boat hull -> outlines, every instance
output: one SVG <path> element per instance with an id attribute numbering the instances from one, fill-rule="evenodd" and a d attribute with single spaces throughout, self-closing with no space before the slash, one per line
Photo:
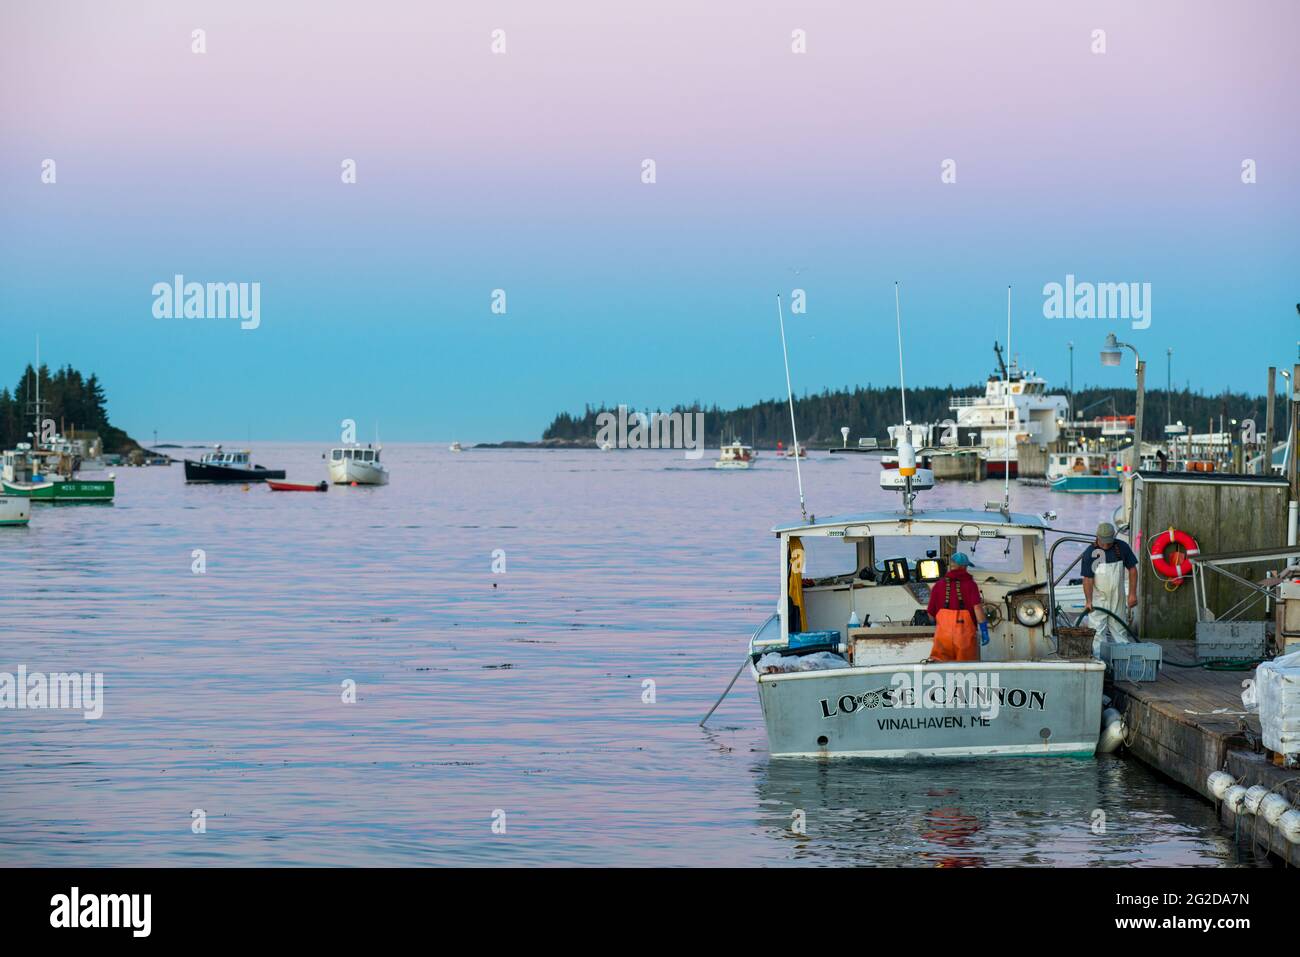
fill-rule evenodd
<path id="1" fill-rule="evenodd" d="M 1069 475 L 1052 479 L 1050 486 L 1052 491 L 1072 493 L 1117 493 L 1121 491 L 1121 481 L 1118 475 Z"/>
<path id="2" fill-rule="evenodd" d="M 379 486 L 388 484 L 388 473 L 386 469 L 377 467 L 370 463 L 361 462 L 354 459 L 343 459 L 329 462 L 329 473 L 331 482 L 338 484 L 374 485 Z"/>
<path id="3" fill-rule="evenodd" d="M 1039 661 L 934 663 L 925 665 L 888 665 L 762 676 L 755 675 L 772 757 L 840 757 L 890 759 L 922 757 L 1091 756 L 1099 739 L 1104 664 L 1094 659 L 1047 659 Z"/>
<path id="4" fill-rule="evenodd" d="M 30 501 L 55 504 L 66 503 L 83 503 L 112 502 L 115 492 L 115 480 L 94 481 L 75 479 L 34 483 L 12 483 L 6 480 L 0 483 L 5 495 L 26 499 Z"/>
<path id="5" fill-rule="evenodd" d="M 269 479 L 285 479 L 285 470 L 273 470 L 258 466 L 248 469 L 244 469 L 193 461 L 188 459 L 184 461 L 185 479 L 187 483 L 236 483 L 259 482 Z"/>
<path id="6" fill-rule="evenodd" d="M 2 496 L 0 500 L 0 527 L 11 526 L 26 526 L 30 520 L 31 501 L 28 497 L 14 496 Z"/>
<path id="7" fill-rule="evenodd" d="M 742 470 L 751 468 L 751 462 L 747 461 L 716 461 L 713 466 L 715 469 L 732 470 Z"/>
<path id="8" fill-rule="evenodd" d="M 314 485 L 282 482 L 268 479 L 267 484 L 270 490 L 275 491 L 300 492 L 324 492 L 328 490 L 328 484 L 324 482 Z"/>

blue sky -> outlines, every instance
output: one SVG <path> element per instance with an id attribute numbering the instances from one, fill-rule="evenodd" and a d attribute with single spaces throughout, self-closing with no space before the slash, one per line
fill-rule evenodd
<path id="1" fill-rule="evenodd" d="M 1005 336 L 1005 285 L 1015 286 L 1015 353 L 1063 389 L 1073 339 L 1077 385 L 1131 383 L 1131 371 L 1100 368 L 1096 351 L 1112 329 L 1144 351 L 1152 385 L 1164 385 L 1166 347 L 1173 346 L 1176 383 L 1263 392 L 1266 365 L 1294 362 L 1300 331 L 1300 139 L 1295 122 L 1300 69 L 1289 47 L 1300 21 L 1295 5 L 1262 2 L 1249 18 L 1212 3 L 1097 4 L 1088 14 L 1009 1 L 975 14 L 960 3 L 939 3 L 940 15 L 786 3 L 703 12 L 675 3 L 642 21 L 584 2 L 553 23 L 526 4 L 503 4 L 484 20 L 473 6 L 303 4 L 300 18 L 250 5 L 73 4 L 73 12 L 29 4 L 0 13 L 0 200 L 8 225 L 0 239 L 0 312 L 6 333 L 0 381 L 12 385 L 41 337 L 43 359 L 101 375 L 114 421 L 139 438 L 332 440 L 343 417 L 394 440 L 535 438 L 554 413 L 597 401 L 659 407 L 693 400 L 730 405 L 781 395 L 784 384 L 773 296 L 807 289 L 808 314 L 787 317 L 795 389 L 895 383 L 893 280 L 902 280 L 909 384 L 972 384 L 992 369 L 991 342 Z M 179 272 L 192 280 L 261 282 L 261 327 L 244 332 L 231 320 L 155 320 L 150 288 Z M 1120 321 L 1044 319 L 1042 286 L 1070 273 L 1082 281 L 1151 283 L 1152 326 L 1133 331 Z M 512 44 L 504 58 L 489 53 L 489 31 L 504 24 Z M 808 54 L 790 53 L 790 25 L 808 28 Z M 190 27 L 207 28 L 207 53 L 190 51 Z M 358 183 L 340 182 L 341 159 L 357 158 Z M 1106 26 L 1107 52 L 1089 52 L 1091 30 Z M 656 158 L 657 182 L 640 182 L 642 158 Z M 57 159 L 57 183 L 41 183 L 43 159 Z M 957 159 L 956 183 L 941 182 L 943 159 Z M 506 290 L 506 315 L 489 311 L 496 288 Z M 1243 160 L 1255 160 L 1257 182 L 1241 182 Z"/>

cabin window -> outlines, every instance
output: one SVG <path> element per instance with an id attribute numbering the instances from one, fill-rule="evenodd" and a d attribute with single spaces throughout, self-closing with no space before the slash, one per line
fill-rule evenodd
<path id="1" fill-rule="evenodd" d="M 331 459 L 334 461 L 341 461 L 343 457 L 343 450 L 339 449 L 334 449 L 331 453 Z"/>
<path id="2" fill-rule="evenodd" d="M 363 461 L 368 462 L 373 461 L 373 452 L 368 450 L 362 453 L 362 457 Z"/>
<path id="3" fill-rule="evenodd" d="M 818 536 L 801 537 L 804 553 L 804 569 L 802 577 L 806 579 L 822 580 L 840 577 L 852 577 L 856 571 L 856 549 L 842 538 L 833 538 Z"/>
<path id="4" fill-rule="evenodd" d="M 1000 575 L 1009 574 L 1017 574 L 1023 570 L 1026 536 L 1009 536 L 1005 538 L 991 538 L 974 541 L 958 541 L 956 550 L 965 553 L 971 559 L 970 572 L 978 578 L 981 571 L 996 573 Z"/>

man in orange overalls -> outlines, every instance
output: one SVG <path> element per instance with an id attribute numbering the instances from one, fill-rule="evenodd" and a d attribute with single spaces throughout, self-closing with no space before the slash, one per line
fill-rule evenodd
<path id="1" fill-rule="evenodd" d="M 989 642 L 989 631 L 979 589 L 968 569 L 970 561 L 966 554 L 959 552 L 952 556 L 950 568 L 944 578 L 932 586 L 927 612 L 936 622 L 936 630 L 929 661 L 980 661 L 979 647 L 976 643 L 977 628 L 980 636 L 980 646 Z"/>

